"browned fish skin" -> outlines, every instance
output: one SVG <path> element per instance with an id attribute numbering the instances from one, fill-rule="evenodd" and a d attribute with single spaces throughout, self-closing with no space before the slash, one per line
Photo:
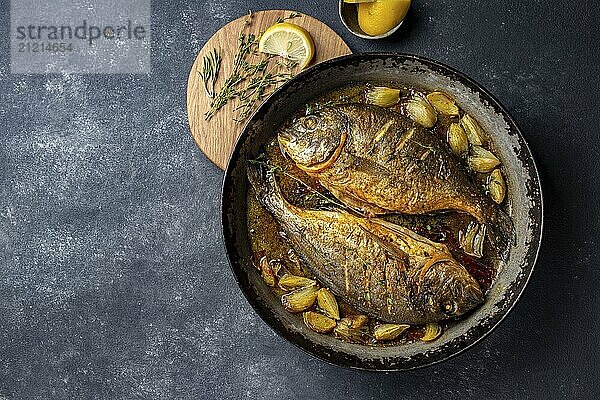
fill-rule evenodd
<path id="1" fill-rule="evenodd" d="M 312 272 L 324 285 L 351 305 L 367 314 L 386 321 L 397 323 L 420 324 L 455 317 L 468 312 L 484 300 L 479 286 L 463 267 L 454 260 L 444 245 L 432 242 L 406 229 L 381 220 L 360 218 L 344 212 L 311 210 L 302 209 L 288 203 L 279 192 L 272 173 L 267 173 L 266 178 L 258 167 L 249 166 L 248 176 L 260 202 L 274 217 L 288 237 L 291 245 L 302 258 Z"/>
<path id="2" fill-rule="evenodd" d="M 511 221 L 498 221 L 501 210 L 486 196 L 478 190 L 469 178 L 464 168 L 451 153 L 448 147 L 435 135 L 399 114 L 380 107 L 361 104 L 346 104 L 323 108 L 317 115 L 301 118 L 288 128 L 279 133 L 278 139 L 283 150 L 295 161 L 298 166 L 319 180 L 328 190 L 345 203 L 368 214 L 374 215 L 396 212 L 411 214 L 421 214 L 447 210 L 454 210 L 469 213 L 480 223 L 505 224 Z M 307 128 L 306 118 L 313 119 Z"/>

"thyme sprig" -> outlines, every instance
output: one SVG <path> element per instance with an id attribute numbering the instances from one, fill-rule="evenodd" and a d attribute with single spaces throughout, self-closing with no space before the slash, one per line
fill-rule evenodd
<path id="1" fill-rule="evenodd" d="M 279 85 L 294 77 L 292 70 L 298 62 L 281 61 L 275 56 L 258 52 L 259 37 L 265 32 L 260 32 L 257 36 L 253 33 L 247 33 L 242 30 L 238 36 L 238 47 L 233 62 L 232 70 L 219 91 L 215 94 L 208 111 L 204 115 L 205 121 L 209 119 L 229 102 L 237 99 L 238 103 L 234 108 L 234 120 L 240 122 L 245 121 L 257 105 L 275 90 Z M 300 13 L 292 13 L 288 17 L 278 18 L 275 22 L 282 22 L 286 20 L 299 17 Z M 244 28 L 251 24 L 252 12 L 250 11 L 244 24 Z M 278 67 L 284 67 L 288 70 L 284 72 L 275 72 Z M 277 58 L 276 63 L 271 62 L 273 58 Z"/>
<path id="2" fill-rule="evenodd" d="M 242 91 L 239 97 L 241 103 L 236 107 L 234 108 L 234 112 L 241 110 L 236 118 L 233 118 L 238 122 L 242 122 L 249 116 L 254 109 L 256 104 L 272 92 L 269 88 L 275 87 L 291 78 L 294 74 L 286 73 L 275 73 L 267 72 L 265 74 L 251 78 L 249 83 Z"/>
<path id="3" fill-rule="evenodd" d="M 284 22 L 287 20 L 289 20 L 297 18 L 301 16 L 302 14 L 296 12 L 292 12 L 288 17 L 280 17 L 276 18 L 275 23 L 279 23 Z"/>

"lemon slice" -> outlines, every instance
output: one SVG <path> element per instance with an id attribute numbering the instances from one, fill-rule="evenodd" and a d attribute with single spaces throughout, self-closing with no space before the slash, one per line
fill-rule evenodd
<path id="1" fill-rule="evenodd" d="M 259 43 L 259 51 L 269 54 L 277 55 L 290 60 L 298 62 L 302 69 L 308 66 L 314 56 L 314 43 L 309 33 L 303 28 L 297 25 L 286 22 L 281 22 L 273 25 L 266 30 L 261 37 Z"/>

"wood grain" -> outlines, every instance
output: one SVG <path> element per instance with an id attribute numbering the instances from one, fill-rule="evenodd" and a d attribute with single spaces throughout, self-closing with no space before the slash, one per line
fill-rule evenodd
<path id="1" fill-rule="evenodd" d="M 289 16 L 293 11 L 285 10 L 266 10 L 253 12 L 250 25 L 244 26 L 248 16 L 243 16 L 225 25 L 210 38 L 199 53 L 191 69 L 188 80 L 187 93 L 187 105 L 188 119 L 191 133 L 200 150 L 214 163 L 221 169 L 225 169 L 236 140 L 240 134 L 244 124 L 233 120 L 233 109 L 237 102 L 230 102 L 220 110 L 209 120 L 205 120 L 204 114 L 209 109 L 211 100 L 206 96 L 200 74 L 204 55 L 214 48 L 221 49 L 223 60 L 220 73 L 216 85 L 216 91 L 220 88 L 231 71 L 232 61 L 237 51 L 239 31 L 258 34 L 273 24 L 277 18 Z M 345 42 L 329 27 L 320 21 L 310 16 L 302 14 L 290 21 L 307 29 L 315 43 L 315 57 L 312 64 L 351 53 Z M 274 71 L 281 67 L 274 66 Z"/>

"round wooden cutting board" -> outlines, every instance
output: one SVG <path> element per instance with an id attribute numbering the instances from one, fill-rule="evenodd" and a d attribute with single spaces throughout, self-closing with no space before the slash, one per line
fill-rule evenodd
<path id="1" fill-rule="evenodd" d="M 289 17 L 295 11 L 282 10 L 253 11 L 250 24 L 246 26 L 247 14 L 225 25 L 210 38 L 199 53 L 191 69 L 188 81 L 187 92 L 187 107 L 189 124 L 192 135 L 197 145 L 206 156 L 221 169 L 225 169 L 236 140 L 243 129 L 244 123 L 234 121 L 233 107 L 238 104 L 236 100 L 230 101 L 207 121 L 204 116 L 210 106 L 211 100 L 205 93 L 203 82 L 200 75 L 203 65 L 203 57 L 214 49 L 221 49 L 222 60 L 221 69 L 215 87 L 217 93 L 231 72 L 231 65 L 238 48 L 238 36 L 241 31 L 257 35 L 265 30 L 279 18 Z M 325 24 L 311 16 L 300 14 L 301 15 L 288 21 L 301 26 L 309 32 L 315 42 L 315 57 L 311 65 L 326 60 L 351 53 L 350 49 L 338 34 Z M 273 66 L 273 71 L 280 69 L 283 73 L 285 68 Z M 298 73 L 297 67 L 291 72 Z"/>

